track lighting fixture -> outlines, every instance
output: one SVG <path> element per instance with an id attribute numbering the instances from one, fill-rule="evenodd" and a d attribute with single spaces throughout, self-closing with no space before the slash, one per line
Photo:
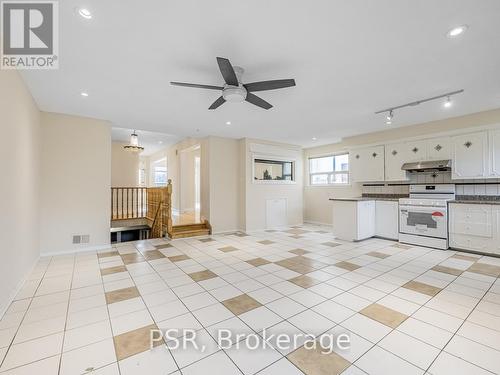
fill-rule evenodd
<path id="1" fill-rule="evenodd" d="M 444 107 L 448 108 L 452 106 L 451 96 L 455 95 L 460 94 L 464 92 L 464 88 L 456 91 L 450 92 L 440 95 L 432 97 L 419 100 L 401 105 L 380 110 L 375 112 L 375 114 L 387 113 L 386 120 L 386 124 L 388 125 L 392 124 L 393 116 L 393 111 L 399 109 L 412 106 L 416 106 L 423 103 L 443 98 L 447 98 L 445 104 L 444 102 Z"/>

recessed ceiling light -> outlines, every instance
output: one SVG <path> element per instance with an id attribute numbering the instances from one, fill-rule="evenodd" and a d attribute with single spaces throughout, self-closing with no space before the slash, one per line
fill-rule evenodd
<path id="1" fill-rule="evenodd" d="M 316 137 L 312 137 L 312 141 L 316 141 L 318 139 Z"/>
<path id="2" fill-rule="evenodd" d="M 463 25 L 455 27 L 448 31 L 447 35 L 449 38 L 453 38 L 457 37 L 462 34 L 468 29 L 468 25 Z"/>
<path id="3" fill-rule="evenodd" d="M 226 125 L 231 125 L 231 121 L 226 121 Z"/>
<path id="4" fill-rule="evenodd" d="M 392 121 L 391 120 L 387 120 L 386 123 L 386 125 L 391 125 L 392 123 Z"/>
<path id="5" fill-rule="evenodd" d="M 81 92 L 81 96 L 83 97 L 87 97 L 90 95 L 86 92 Z"/>
<path id="6" fill-rule="evenodd" d="M 84 8 L 79 8 L 78 11 L 79 15 L 84 18 L 87 19 L 92 19 L 92 14 L 88 9 Z"/>
<path id="7" fill-rule="evenodd" d="M 162 144 L 163 144 L 163 141 L 160 141 L 157 143 Z"/>

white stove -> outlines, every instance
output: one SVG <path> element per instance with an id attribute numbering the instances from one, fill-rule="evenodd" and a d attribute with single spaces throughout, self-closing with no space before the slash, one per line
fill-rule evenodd
<path id="1" fill-rule="evenodd" d="M 410 198 L 401 198 L 399 201 L 399 240 L 400 242 L 442 249 L 448 249 L 448 201 L 455 199 L 455 185 L 451 184 L 441 184 L 439 185 L 410 185 Z"/>

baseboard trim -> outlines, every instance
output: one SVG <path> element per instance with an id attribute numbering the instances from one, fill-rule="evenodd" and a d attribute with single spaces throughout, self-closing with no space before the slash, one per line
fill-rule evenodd
<path id="1" fill-rule="evenodd" d="M 234 229 L 232 230 L 228 230 L 218 231 L 212 232 L 212 235 L 220 235 L 231 234 L 237 232 L 244 232 L 243 230 L 239 229 Z"/>
<path id="2" fill-rule="evenodd" d="M 41 256 L 37 256 L 34 262 L 29 269 L 25 274 L 16 287 L 9 295 L 8 300 L 0 306 L 0 319 L 3 319 L 4 316 L 11 304 L 15 299 L 15 298 L 26 282 L 28 278 L 32 273 L 38 262 Z"/>
<path id="3" fill-rule="evenodd" d="M 46 256 L 50 256 L 65 255 L 77 253 L 86 252 L 96 251 L 108 249 L 112 247 L 111 243 L 108 244 L 91 246 L 68 250 L 56 252 L 43 252 L 39 255 L 43 257 Z"/>
<path id="4" fill-rule="evenodd" d="M 330 223 L 325 223 L 317 221 L 305 220 L 304 223 L 316 225 L 328 226 L 332 226 L 332 224 Z"/>

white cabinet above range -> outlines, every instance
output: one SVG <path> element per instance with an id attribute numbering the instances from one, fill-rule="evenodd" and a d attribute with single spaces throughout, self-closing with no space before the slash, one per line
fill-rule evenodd
<path id="1" fill-rule="evenodd" d="M 357 182 L 407 181 L 411 176 L 400 168 L 406 163 L 415 163 L 425 161 L 451 160 L 452 179 L 500 178 L 500 127 L 497 125 L 477 130 L 466 129 L 457 131 L 451 131 L 438 137 L 423 139 L 410 140 L 371 146 L 354 148 L 349 151 L 351 180 Z"/>
<path id="2" fill-rule="evenodd" d="M 350 160 L 351 180 L 355 182 L 373 182 L 384 181 L 384 146 L 375 146 L 371 147 L 362 148 L 351 150 L 350 155 Z"/>
<path id="3" fill-rule="evenodd" d="M 488 172 L 488 132 L 477 132 L 475 133 L 465 134 L 452 137 L 452 158 L 453 162 L 452 171 L 452 179 L 461 179 L 482 178 L 487 176 Z"/>

